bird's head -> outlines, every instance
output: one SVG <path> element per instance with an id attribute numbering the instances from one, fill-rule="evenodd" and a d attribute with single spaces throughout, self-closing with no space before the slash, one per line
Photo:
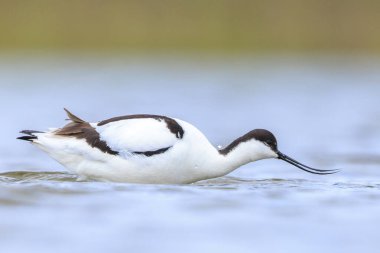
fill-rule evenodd
<path id="1" fill-rule="evenodd" d="M 317 174 L 321 175 L 332 174 L 338 172 L 338 170 L 328 170 L 316 169 L 303 164 L 288 156 L 284 154 L 278 150 L 277 141 L 274 135 L 270 131 L 263 129 L 256 129 L 249 132 L 243 136 L 237 139 L 224 149 L 219 152 L 226 155 L 239 146 L 245 146 L 244 150 L 247 152 L 251 152 L 249 155 L 252 161 L 263 159 L 274 158 L 280 159 L 289 163 L 299 168 L 300 169 L 313 174 Z"/>

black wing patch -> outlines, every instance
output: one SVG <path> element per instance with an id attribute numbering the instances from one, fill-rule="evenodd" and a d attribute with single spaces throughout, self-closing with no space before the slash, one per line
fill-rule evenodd
<path id="1" fill-rule="evenodd" d="M 113 150 L 109 147 L 105 141 L 101 140 L 98 132 L 87 122 L 81 119 L 65 109 L 69 118 L 73 122 L 71 122 L 55 132 L 56 135 L 71 136 L 80 139 L 85 139 L 88 144 L 92 147 L 100 150 L 105 153 L 118 156 L 119 152 Z M 148 118 L 152 118 L 156 120 L 160 121 L 164 120 L 170 132 L 174 134 L 179 139 L 183 138 L 184 132 L 183 128 L 173 119 L 163 116 L 142 114 L 140 115 L 133 115 L 117 117 L 102 121 L 98 123 L 98 126 L 104 125 L 113 122 L 121 120 L 129 119 Z M 166 147 L 154 151 L 132 152 L 133 154 L 142 155 L 149 157 L 155 155 L 161 154 L 165 152 L 172 147 Z M 33 136 L 27 138 L 27 140 L 34 138 Z"/>
<path id="2" fill-rule="evenodd" d="M 66 108 L 65 110 L 69 118 L 72 122 L 66 125 L 62 128 L 54 132 L 54 134 L 59 135 L 66 136 L 70 136 L 74 137 L 78 139 L 84 139 L 91 147 L 96 148 L 100 150 L 105 153 L 113 155 L 117 155 L 118 153 L 110 148 L 105 141 L 102 141 L 98 132 L 87 122 L 81 119 L 70 112 Z"/>
<path id="3" fill-rule="evenodd" d="M 182 139 L 184 134 L 184 130 L 183 129 L 178 123 L 178 122 L 171 118 L 164 116 L 156 115 L 142 114 L 139 114 L 135 115 L 131 115 L 116 117 L 105 120 L 98 123 L 98 127 L 112 122 L 120 121 L 121 120 L 136 119 L 151 118 L 160 121 L 164 120 L 170 132 L 174 134 L 178 139 Z"/>
<path id="4" fill-rule="evenodd" d="M 101 140 L 98 132 L 86 122 L 82 123 L 78 123 L 72 122 L 62 128 L 56 131 L 55 134 L 57 135 L 70 136 L 74 137 L 78 139 L 85 139 L 85 140 L 91 147 L 96 148 L 107 154 L 116 155 L 118 154 L 118 152 L 113 150 L 108 146 L 106 142 Z"/>
<path id="5" fill-rule="evenodd" d="M 133 154 L 142 155 L 149 157 L 155 155 L 161 154 L 165 152 L 171 148 L 172 147 L 166 147 L 168 148 L 164 148 L 153 151 L 136 152 L 133 152 Z"/>

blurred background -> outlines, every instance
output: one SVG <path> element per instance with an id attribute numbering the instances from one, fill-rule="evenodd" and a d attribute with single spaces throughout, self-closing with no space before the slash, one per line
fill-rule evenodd
<path id="1" fill-rule="evenodd" d="M 3 252 L 126 252 L 196 252 L 376 252 L 380 245 L 377 226 L 380 222 L 380 103 L 380 0 L 325 0 L 234 0 L 139 0 L 66 0 L 0 0 L 0 113 L 1 117 L 0 168 L 0 243 Z M 114 116 L 141 113 L 161 114 L 182 119 L 194 124 L 216 145 L 226 145 L 237 137 L 255 128 L 267 128 L 276 135 L 281 151 L 305 163 L 319 168 L 342 169 L 338 174 L 322 177 L 307 174 L 280 161 L 266 160 L 246 165 L 226 177 L 185 186 L 136 185 L 94 182 L 79 182 L 60 165 L 32 146 L 15 139 L 21 129 L 43 130 L 65 124 L 64 106 L 80 117 L 93 122 Z"/>
<path id="2" fill-rule="evenodd" d="M 13 1 L 2 0 L 0 14 L 1 50 L 81 50 L 99 52 L 119 51 L 124 52 L 152 50 L 156 52 L 175 51 L 197 51 L 222 53 L 231 52 L 247 53 L 254 52 L 290 51 L 295 52 L 320 52 L 325 51 L 378 53 L 380 49 L 380 27 L 379 2 L 374 0 L 357 1 L 353 0 L 287 0 L 281 1 L 239 0 L 235 1 L 225 0 L 165 0 L 161 1 L 145 0 L 141 1 L 135 0 L 121 1 L 85 0 L 69 1 L 47 0 Z"/>

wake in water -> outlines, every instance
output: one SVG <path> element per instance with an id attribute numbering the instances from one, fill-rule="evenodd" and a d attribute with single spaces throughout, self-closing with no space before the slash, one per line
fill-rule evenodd
<path id="1" fill-rule="evenodd" d="M 49 181 L 70 182 L 75 182 L 79 181 L 79 179 L 77 175 L 72 174 L 65 172 L 41 172 L 21 171 L 10 171 L 12 172 L 8 172 L 0 173 L 0 182 L 21 182 L 42 181 Z"/>

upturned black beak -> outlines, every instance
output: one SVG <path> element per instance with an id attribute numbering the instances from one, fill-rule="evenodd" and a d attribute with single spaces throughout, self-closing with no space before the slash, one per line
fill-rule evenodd
<path id="1" fill-rule="evenodd" d="M 279 151 L 277 151 L 278 156 L 278 160 L 279 159 L 283 160 L 305 171 L 313 174 L 324 175 L 333 174 L 339 172 L 339 170 L 326 170 L 316 169 L 305 165 L 287 156 Z"/>

